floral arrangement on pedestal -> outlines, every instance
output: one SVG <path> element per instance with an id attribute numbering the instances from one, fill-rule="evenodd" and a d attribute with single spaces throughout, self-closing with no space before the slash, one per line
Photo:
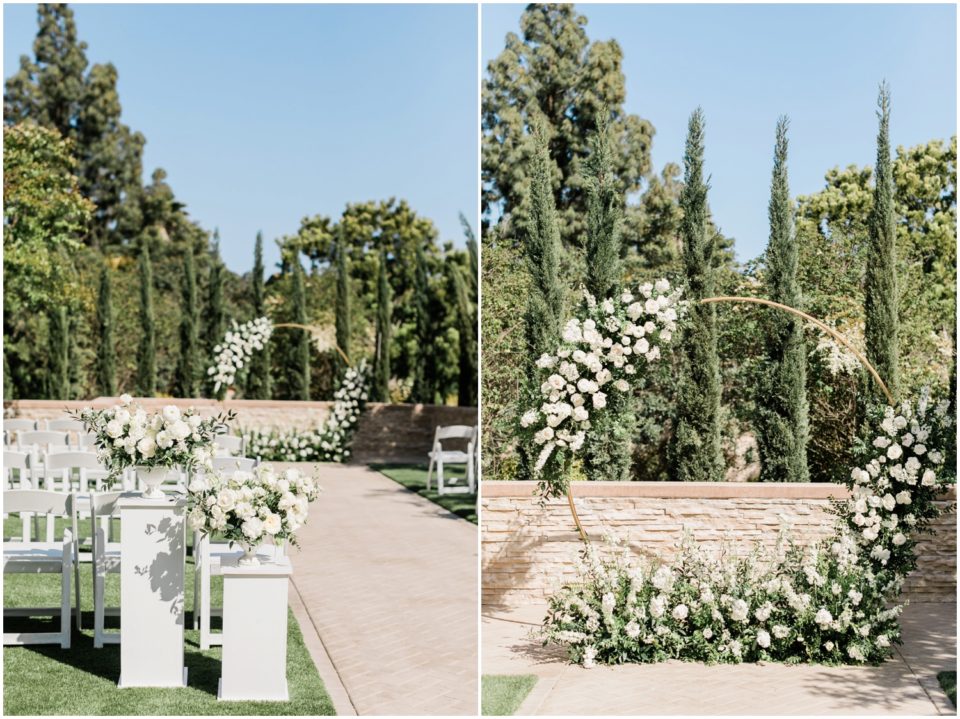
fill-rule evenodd
<path id="1" fill-rule="evenodd" d="M 265 347 L 273 332 L 273 324 L 268 317 L 260 317 L 239 325 L 234 320 L 232 329 L 226 333 L 223 342 L 214 347 L 214 365 L 208 368 L 207 373 L 214 384 L 214 393 L 219 397 L 222 391 L 234 383 L 237 374 L 250 359 L 255 351 L 260 351 Z"/>
<path id="2" fill-rule="evenodd" d="M 711 556 L 686 541 L 673 563 L 636 561 L 623 549 L 604 554 L 587 541 L 579 566 L 579 579 L 552 597 L 542 631 L 544 641 L 566 647 L 572 660 L 585 665 L 656 661 L 672 658 L 718 662 L 773 660 L 791 662 L 866 663 L 884 660 L 900 640 L 898 597 L 905 577 L 916 566 L 915 539 L 940 512 L 935 500 L 945 485 L 955 480 L 955 470 L 945 465 L 944 449 L 955 426 L 948 401 L 934 403 L 925 392 L 917 402 L 871 409 L 869 416 L 877 436 L 856 449 L 862 463 L 849 474 L 850 498 L 833 506 L 837 519 L 834 537 L 809 547 L 795 546 L 784 536 L 774 552 L 757 551 L 749 557 Z M 598 303 L 588 296 L 583 317 L 567 322 L 559 350 L 536 361 L 544 376 L 535 405 L 521 416 L 525 439 L 541 450 L 535 466 L 541 498 L 551 498 L 567 492 L 570 462 L 596 432 L 601 432 L 612 401 L 635 387 L 644 363 L 659 358 L 659 348 L 670 340 L 686 307 L 679 294 L 664 280 L 640 288 L 640 301 L 630 293 Z"/>
<path id="3" fill-rule="evenodd" d="M 204 534 L 221 536 L 242 546 L 250 563 L 259 545 L 270 538 L 276 545 L 285 541 L 296 546 L 296 532 L 306 521 L 310 502 L 317 497 L 318 487 L 312 478 L 295 469 L 288 469 L 278 474 L 271 466 L 260 464 L 251 472 L 238 471 L 229 474 L 199 473 L 192 479 L 188 487 L 188 518 L 191 528 Z"/>
<path id="4" fill-rule="evenodd" d="M 233 419 L 233 413 L 203 419 L 192 407 L 182 411 L 175 405 L 168 405 L 153 414 L 133 402 L 130 395 L 123 394 L 117 406 L 100 410 L 86 408 L 70 414 L 82 422 L 86 431 L 95 435 L 98 459 L 109 471 L 108 479 L 115 482 L 124 470 L 131 467 L 180 469 L 190 471 L 207 468 L 213 455 L 213 443 L 215 435 L 227 433 L 227 423 Z"/>
<path id="5" fill-rule="evenodd" d="M 350 444 L 368 396 L 367 386 L 368 374 L 366 361 L 362 360 L 356 367 L 348 368 L 334 396 L 335 401 L 330 413 L 320 428 L 302 431 L 295 430 L 287 432 L 250 430 L 243 433 L 247 436 L 247 453 L 251 456 L 258 457 L 265 461 L 305 461 L 343 462 L 350 457 Z"/>

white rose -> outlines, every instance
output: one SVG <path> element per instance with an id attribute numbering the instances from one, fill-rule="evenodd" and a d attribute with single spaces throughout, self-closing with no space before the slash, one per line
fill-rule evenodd
<path id="1" fill-rule="evenodd" d="M 280 516 L 271 512 L 270 511 L 263 520 L 263 528 L 266 533 L 272 536 L 280 532 L 282 528 L 282 524 Z"/>
<path id="2" fill-rule="evenodd" d="M 237 493 L 233 490 L 229 488 L 222 488 L 218 494 L 217 499 L 217 504 L 224 512 L 229 511 L 233 508 L 237 501 Z"/>
<path id="3" fill-rule="evenodd" d="M 129 393 L 121 394 L 120 399 L 121 404 L 126 405 L 130 404 L 132 401 L 132 397 Z"/>
<path id="4" fill-rule="evenodd" d="M 771 638 L 769 633 L 764 630 L 760 630 L 757 634 L 756 641 L 758 645 L 762 648 L 769 648 L 771 642 Z"/>
<path id="5" fill-rule="evenodd" d="M 163 419 L 169 422 L 174 422 L 180 419 L 181 413 L 179 409 L 176 405 L 168 405 L 163 407 L 162 412 Z"/>
<path id="6" fill-rule="evenodd" d="M 821 608 L 816 614 L 814 618 L 815 622 L 823 629 L 827 628 L 833 621 L 833 618 L 830 612 L 825 608 Z"/>
<path id="7" fill-rule="evenodd" d="M 689 613 L 689 609 L 686 605 L 681 603 L 676 606 L 673 610 L 672 615 L 676 620 L 681 621 L 686 619 Z"/>
<path id="8" fill-rule="evenodd" d="M 244 521 L 241 528 L 244 535 L 250 539 L 255 540 L 259 538 L 263 534 L 264 528 L 264 523 L 257 517 L 253 516 Z"/>
<path id="9" fill-rule="evenodd" d="M 893 443 L 887 450 L 887 457 L 892 460 L 895 460 L 902 456 L 903 452 L 901 447 L 899 444 Z"/>
<path id="10" fill-rule="evenodd" d="M 149 436 L 145 436 L 137 442 L 137 449 L 145 459 L 150 459 L 155 455 L 157 447 L 156 443 L 153 438 Z"/>

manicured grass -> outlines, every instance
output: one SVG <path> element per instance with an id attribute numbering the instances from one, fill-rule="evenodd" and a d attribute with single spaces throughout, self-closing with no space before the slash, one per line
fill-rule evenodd
<path id="1" fill-rule="evenodd" d="M 511 716 L 517 711 L 537 682 L 537 677 L 533 675 L 482 675 L 482 688 L 481 707 L 482 715 L 489 716 Z"/>
<path id="2" fill-rule="evenodd" d="M 477 523 L 477 494 L 437 494 L 435 474 L 431 482 L 431 491 L 426 491 L 427 465 L 391 464 L 375 464 L 371 467 L 407 488 L 436 503 L 453 513 L 475 524 Z M 445 467 L 445 477 L 452 477 L 461 479 L 465 478 L 465 468 L 461 466 Z"/>
<path id="3" fill-rule="evenodd" d="M 956 708 L 957 703 L 956 699 L 957 675 L 957 671 L 945 671 L 938 674 L 938 679 L 941 686 Z"/>
<path id="4" fill-rule="evenodd" d="M 4 647 L 4 715 L 334 715 L 334 708 L 309 654 L 292 613 L 288 615 L 287 675 L 290 702 L 218 702 L 216 698 L 222 648 L 216 647 L 202 653 L 199 649 L 199 632 L 192 630 L 193 560 L 188 556 L 185 581 L 186 632 L 185 637 L 185 661 L 188 668 L 188 687 L 177 689 L 117 689 L 120 667 L 120 645 L 108 645 L 101 649 L 93 649 L 93 616 L 91 566 L 87 563 L 81 565 L 81 605 L 83 609 L 83 632 L 73 632 L 71 649 L 65 650 L 55 645 Z M 4 576 L 4 606 L 59 606 L 60 575 L 9 574 Z M 12 618 L 4 620 L 5 630 L 40 631 L 58 631 L 60 620 Z M 119 605 L 119 575 L 109 575 L 106 584 L 106 606 Z M 222 600 L 222 577 L 213 577 L 211 589 L 212 602 L 218 607 Z M 18 535 L 14 520 L 6 520 L 4 536 Z M 118 617 L 107 617 L 107 628 L 118 628 Z M 220 618 L 213 617 L 212 625 L 215 630 L 220 629 Z"/>

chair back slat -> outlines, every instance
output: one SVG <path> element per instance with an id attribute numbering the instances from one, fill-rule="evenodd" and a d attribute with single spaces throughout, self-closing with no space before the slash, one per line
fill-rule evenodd
<path id="1" fill-rule="evenodd" d="M 4 512 L 12 514 L 25 512 L 58 516 L 71 516 L 75 510 L 74 494 L 42 490 L 22 489 L 4 490 Z"/>
<path id="2" fill-rule="evenodd" d="M 46 430 L 53 431 L 78 432 L 84 432 L 84 425 L 80 420 L 70 418 L 66 419 L 62 419 L 48 420 L 46 424 Z"/>
<path id="3" fill-rule="evenodd" d="M 9 419 L 3 420 L 3 430 L 8 433 L 14 433 L 20 431 L 31 431 L 36 429 L 36 421 L 22 418 L 18 418 L 16 419 Z"/>
<path id="4" fill-rule="evenodd" d="M 213 457 L 211 461 L 214 470 L 222 472 L 241 471 L 251 472 L 257 465 L 257 460 L 252 458 L 242 457 Z"/>
<path id="5" fill-rule="evenodd" d="M 439 426 L 436 431 L 435 438 L 438 442 L 447 439 L 465 439 L 469 440 L 473 438 L 475 430 L 474 426 L 460 425 L 452 425 L 448 426 Z"/>
<path id="6" fill-rule="evenodd" d="M 94 433 L 78 432 L 78 446 L 81 451 L 90 451 L 96 448 L 97 437 Z"/>
<path id="7" fill-rule="evenodd" d="M 3 464 L 6 471 L 14 469 L 21 470 L 28 470 L 30 467 L 30 457 L 29 453 L 8 450 L 4 450 L 3 457 Z"/>
<path id="8" fill-rule="evenodd" d="M 20 445 L 26 445 L 47 446 L 52 449 L 61 447 L 66 448 L 69 444 L 69 433 L 43 430 L 35 430 L 33 431 L 20 431 L 18 434 L 18 441 Z"/>
<path id="9" fill-rule="evenodd" d="M 45 455 L 43 460 L 45 468 L 50 470 L 71 469 L 77 469 L 84 468 L 88 469 L 101 470 L 105 469 L 99 460 L 95 452 L 77 451 L 71 450 L 62 452 L 48 453 Z"/>
<path id="10" fill-rule="evenodd" d="M 219 435 L 214 440 L 214 448 L 215 452 L 218 456 L 233 455 L 238 455 L 242 454 L 244 441 L 242 437 L 231 435 Z"/>

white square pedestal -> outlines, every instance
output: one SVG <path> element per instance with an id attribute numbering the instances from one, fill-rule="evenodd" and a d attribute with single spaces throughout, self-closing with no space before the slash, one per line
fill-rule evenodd
<path id="1" fill-rule="evenodd" d="M 218 691 L 218 700 L 248 700 L 287 701 L 286 658 L 288 581 L 293 569 L 287 557 L 281 557 L 274 563 L 251 566 L 239 566 L 237 558 L 225 559 L 222 566 L 223 584 L 223 630 L 222 671 Z"/>
<path id="2" fill-rule="evenodd" d="M 121 667 L 119 687 L 186 687 L 187 671 L 184 665 L 185 498 L 145 499 L 138 493 L 127 493 L 118 500 L 121 522 Z"/>

